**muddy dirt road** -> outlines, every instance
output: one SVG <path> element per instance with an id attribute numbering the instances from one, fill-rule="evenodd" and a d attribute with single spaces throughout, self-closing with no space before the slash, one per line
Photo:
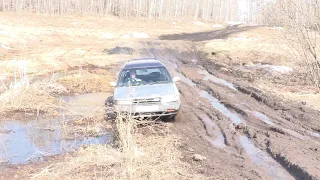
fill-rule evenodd
<path id="1" fill-rule="evenodd" d="M 183 136 L 184 143 L 181 148 L 187 153 L 200 152 L 208 158 L 205 165 L 200 166 L 199 170 L 214 175 L 219 174 L 223 177 L 227 176 L 232 179 L 246 178 L 261 179 L 319 179 L 319 162 L 320 158 L 319 147 L 320 140 L 319 135 L 320 125 L 318 119 L 320 113 L 303 105 L 285 101 L 273 95 L 260 92 L 241 79 L 221 72 L 222 67 L 200 55 L 195 46 L 191 43 L 175 41 L 158 41 L 150 43 L 154 49 L 158 49 L 162 46 L 175 46 L 186 50 L 182 51 L 170 49 L 155 51 L 158 58 L 164 60 L 173 74 L 182 78 L 179 87 L 183 101 L 183 107 L 179 117 L 174 124 L 175 131 Z"/>
<path id="2" fill-rule="evenodd" d="M 51 154 L 54 162 L 63 159 L 60 155 L 75 149 L 84 144 L 109 143 L 113 137 L 108 129 L 110 122 L 102 121 L 103 102 L 113 90 L 106 86 L 107 82 L 115 79 L 117 71 L 128 58 L 149 57 L 156 57 L 168 66 L 172 76 L 178 76 L 182 79 L 177 84 L 182 98 L 182 109 L 175 121 L 169 123 L 171 132 L 180 137 L 177 147 L 183 156 L 181 160 L 189 165 L 196 173 L 204 175 L 208 179 L 320 179 L 320 112 L 307 106 L 304 102 L 296 102 L 285 100 L 277 95 L 262 91 L 257 88 L 240 72 L 237 66 L 225 65 L 218 58 L 204 54 L 199 48 L 203 42 L 215 39 L 224 39 L 231 35 L 257 28 L 252 26 L 246 27 L 228 27 L 217 30 L 193 33 L 169 34 L 143 39 L 133 39 L 129 44 L 127 39 L 108 39 L 106 48 L 106 41 L 98 37 L 85 36 L 85 44 L 81 38 L 76 40 L 72 37 L 64 38 L 63 44 L 69 49 L 59 55 L 54 66 L 59 77 L 53 86 L 47 87 L 54 93 L 44 97 L 49 97 L 55 101 L 55 106 L 49 106 L 49 102 L 38 102 L 51 109 L 59 109 L 58 114 L 53 117 L 42 117 L 46 120 L 43 125 L 37 116 L 31 115 L 29 121 L 26 115 L 29 111 L 24 112 L 23 117 L 19 116 L 17 121 L 10 117 L 17 111 L 3 114 L 4 122 L 1 118 L 0 125 L 6 128 L 0 129 L 0 137 L 4 137 L 1 142 L 10 141 L 11 149 L 16 150 L 20 148 L 17 144 L 10 140 L 24 137 L 26 142 L 24 151 L 4 151 L 8 154 L 1 163 L 0 178 L 5 179 L 17 176 L 17 179 L 29 178 L 29 174 L 49 165 L 52 161 L 48 160 L 25 166 L 25 159 L 32 154 L 36 155 L 39 160 L 47 155 L 40 152 L 44 149 Z M 34 79 L 42 79 L 49 70 L 50 63 L 45 62 L 45 66 L 33 64 L 35 73 Z M 47 45 L 44 38 L 43 46 L 49 49 L 53 46 L 59 46 L 59 41 L 54 42 L 49 39 Z M 196 162 L 192 157 L 196 154 L 200 154 L 204 158 Z M 37 108 L 39 114 L 45 113 L 45 109 Z M 184 174 L 179 174 L 180 179 L 189 179 Z M 74 50 L 79 45 L 76 41 L 81 41 L 82 48 Z M 5 50 L 8 56 L 16 52 Z M 26 106 L 22 108 L 34 110 L 32 106 Z M 286 81 L 287 76 L 283 76 L 282 81 Z M 63 132 L 69 125 L 68 132 Z M 66 61 L 73 58 L 75 61 Z M 33 51 L 30 44 L 29 50 Z M 66 119 L 70 121 L 60 121 Z"/>

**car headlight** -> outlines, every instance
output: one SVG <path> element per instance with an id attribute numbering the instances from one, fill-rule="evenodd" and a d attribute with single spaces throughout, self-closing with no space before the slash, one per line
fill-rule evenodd
<path id="1" fill-rule="evenodd" d="M 179 101 L 179 96 L 164 96 L 166 97 L 162 97 L 161 102 L 164 103 L 176 102 Z"/>
<path id="2" fill-rule="evenodd" d="M 130 100 L 117 100 L 115 103 L 115 104 L 120 105 L 131 105 L 132 103 L 132 101 Z"/>

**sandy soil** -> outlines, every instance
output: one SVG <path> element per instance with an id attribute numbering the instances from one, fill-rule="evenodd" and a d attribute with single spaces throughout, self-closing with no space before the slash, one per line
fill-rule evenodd
<path id="1" fill-rule="evenodd" d="M 83 18 L 77 19 L 73 17 L 64 18 L 37 16 L 21 16 L 6 14 L 0 14 L 6 21 L 0 24 L 0 41 L 13 49 L 1 49 L 0 61 L 1 65 L 0 76 L 5 84 L 4 92 L 13 80 L 16 64 L 15 58 L 26 61 L 28 65 L 27 75 L 31 83 L 49 77 L 67 90 L 56 93 L 48 93 L 50 97 L 88 93 L 113 92 L 105 83 L 115 79 L 117 71 L 127 59 L 137 57 L 156 56 L 168 66 L 172 75 L 181 77 L 181 81 L 177 84 L 182 96 L 182 109 L 176 121 L 169 123 L 169 133 L 166 138 L 173 134 L 179 143 L 174 147 L 181 153 L 180 160 L 192 168 L 197 177 L 212 179 L 320 179 L 320 143 L 320 126 L 319 119 L 320 113 L 317 109 L 318 95 L 313 94 L 314 90 L 307 81 L 298 61 L 291 61 L 291 55 L 285 52 L 289 49 L 280 38 L 281 32 L 271 28 L 249 26 L 215 29 L 208 23 L 200 27 L 191 23 L 153 22 L 130 22 L 113 18 Z M 45 163 L 14 166 L 4 166 L 0 170 L 0 180 L 14 177 L 19 179 L 30 178 L 34 173 L 42 170 L 50 164 L 60 162 L 63 155 L 50 159 Z M 148 34 L 149 38 L 133 37 L 122 37 L 134 31 Z M 114 54 L 106 53 L 118 46 L 134 50 Z M 315 98 L 297 98 L 296 94 L 308 92 Z M 196 153 L 207 158 L 197 161 L 193 158 Z M 178 175 L 174 178 L 188 179 L 188 176 Z M 273 70 L 274 66 L 282 66 L 281 71 Z M 252 67 L 258 63 L 269 66 Z M 94 124 L 87 123 L 88 127 Z"/>

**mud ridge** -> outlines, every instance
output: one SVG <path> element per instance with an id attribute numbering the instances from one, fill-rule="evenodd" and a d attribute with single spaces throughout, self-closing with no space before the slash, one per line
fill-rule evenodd
<path id="1" fill-rule="evenodd" d="M 235 110 L 234 111 L 242 116 L 243 116 L 247 117 L 248 115 L 246 112 L 239 108 L 234 105 L 233 105 L 229 103 L 222 103 L 229 109 Z"/>
<path id="2" fill-rule="evenodd" d="M 238 85 L 237 90 L 245 94 L 249 95 L 253 98 L 260 102 L 264 102 L 265 100 L 262 96 L 258 95 L 259 94 L 254 91 L 256 90 L 250 90 L 246 88 L 239 86 Z"/>
<path id="3" fill-rule="evenodd" d="M 286 134 L 282 129 L 275 127 L 270 127 L 270 130 L 281 134 L 286 135 Z"/>
<path id="4" fill-rule="evenodd" d="M 268 142 L 267 145 L 267 151 L 270 156 L 275 160 L 284 168 L 296 179 L 299 180 L 301 179 L 306 180 L 316 180 L 317 178 L 311 175 L 305 170 L 298 165 L 291 163 L 287 158 L 282 155 L 281 154 L 272 152 L 272 151 L 269 144 L 271 142 Z"/>

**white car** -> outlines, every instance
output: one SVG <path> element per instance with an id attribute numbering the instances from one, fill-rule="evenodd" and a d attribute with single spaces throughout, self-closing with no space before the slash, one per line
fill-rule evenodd
<path id="1" fill-rule="evenodd" d="M 108 107 L 112 107 L 119 113 L 129 113 L 133 116 L 146 117 L 156 117 L 165 116 L 171 118 L 171 119 L 175 117 L 179 111 L 181 105 L 180 94 L 176 86 L 175 82 L 179 80 L 178 76 L 173 78 L 172 79 L 165 65 L 158 60 L 154 59 L 139 59 L 137 60 L 132 60 L 126 63 L 122 68 L 119 74 L 117 82 L 110 82 L 109 85 L 115 87 L 113 95 L 107 99 L 106 104 Z M 113 117 L 114 111 L 107 111 L 107 118 L 109 119 Z"/>

